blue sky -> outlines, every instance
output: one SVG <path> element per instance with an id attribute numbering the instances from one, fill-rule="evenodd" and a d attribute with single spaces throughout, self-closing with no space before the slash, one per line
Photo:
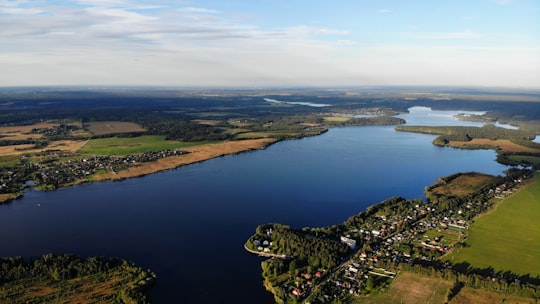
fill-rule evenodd
<path id="1" fill-rule="evenodd" d="M 58 1 L 0 0 L 0 86 L 37 85 L 136 85 L 257 87 L 275 86 L 434 85 L 540 87 L 540 0 L 407 1 L 403 0 L 339 1 L 270 0 L 194 1 L 92 0 Z"/>

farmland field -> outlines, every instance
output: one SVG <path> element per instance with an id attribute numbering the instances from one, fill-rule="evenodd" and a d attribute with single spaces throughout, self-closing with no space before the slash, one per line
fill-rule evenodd
<path id="1" fill-rule="evenodd" d="M 327 116 L 323 118 L 325 119 L 324 120 L 328 122 L 343 122 L 347 121 L 351 119 L 350 117 L 330 116 Z"/>
<path id="2" fill-rule="evenodd" d="M 493 212 L 479 218 L 471 225 L 467 243 L 471 247 L 459 248 L 446 259 L 454 263 L 466 262 L 477 268 L 493 267 L 496 271 L 507 270 L 523 275 L 540 276 L 540 228 L 540 174 L 536 174 L 533 183 L 524 188 L 504 201 Z"/>
<path id="3" fill-rule="evenodd" d="M 481 289 L 474 289 L 469 287 L 465 287 L 459 291 L 459 292 L 453 299 L 447 303 L 452 304 L 468 304 L 472 303 L 477 304 L 490 304 L 494 303 L 515 304 L 534 304 L 538 303 L 536 299 L 524 297 L 519 296 L 510 294 L 502 293 Z"/>
<path id="4" fill-rule="evenodd" d="M 372 304 L 395 303 L 411 304 L 420 303 L 438 303 L 461 304 L 471 304 L 469 303 L 482 304 L 503 303 L 510 304 L 532 304 L 537 303 L 536 299 L 481 289 L 474 289 L 470 287 L 463 287 L 451 300 L 447 302 L 448 295 L 454 283 L 447 280 L 429 277 L 413 273 L 401 272 L 396 278 L 388 290 L 382 294 L 371 298 L 359 298 L 356 303 L 367 303 Z"/>
<path id="5" fill-rule="evenodd" d="M 538 149 L 526 147 L 512 142 L 506 139 L 501 139 L 495 140 L 479 138 L 476 138 L 466 142 L 458 141 L 451 141 L 450 144 L 453 147 L 461 148 L 473 146 L 491 146 L 499 149 L 504 152 L 525 152 L 536 153 L 540 152 L 540 150 Z"/>
<path id="6" fill-rule="evenodd" d="M 371 299 L 362 299 L 357 302 L 359 303 L 405 303 L 445 303 L 449 291 L 453 284 L 449 281 L 428 277 L 406 272 L 401 272 L 396 278 L 389 289 L 384 293 Z"/>
<path id="7" fill-rule="evenodd" d="M 100 136 L 100 135 L 115 134 L 128 133 L 139 132 L 143 132 L 146 130 L 137 124 L 131 122 L 109 121 L 100 121 L 94 122 L 85 123 L 84 127 L 90 131 L 94 134 Z"/>
<path id="8" fill-rule="evenodd" d="M 170 149 L 184 148 L 199 145 L 207 142 L 185 142 L 166 140 L 164 136 L 138 136 L 140 137 L 121 138 L 117 137 L 94 139 L 88 141 L 88 143 L 78 152 L 82 153 L 98 155 L 127 155 L 155 151 L 160 151 Z"/>
<path id="9" fill-rule="evenodd" d="M 441 185 L 431 190 L 436 194 L 452 196 L 463 196 L 471 193 L 475 191 L 482 186 L 487 184 L 495 179 L 495 177 L 487 175 L 475 173 L 466 174 L 460 175 L 443 185 Z"/>

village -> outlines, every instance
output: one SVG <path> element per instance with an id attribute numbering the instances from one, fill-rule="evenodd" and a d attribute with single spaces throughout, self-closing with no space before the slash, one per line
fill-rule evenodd
<path id="1" fill-rule="evenodd" d="M 367 211 L 352 217 L 344 223 L 341 235 L 335 237 L 336 241 L 348 246 L 350 254 L 342 258 L 342 263 L 333 269 L 326 269 L 309 266 L 299 269 L 290 268 L 289 274 L 292 278 L 280 286 L 276 286 L 285 297 L 292 297 L 299 301 L 312 302 L 329 302 L 335 299 L 342 299 L 349 296 L 358 296 L 370 294 L 373 290 L 381 290 L 387 287 L 400 270 L 400 264 L 416 261 L 436 261 L 457 246 L 463 246 L 467 238 L 468 225 L 475 217 L 489 209 L 502 199 L 515 192 L 521 183 L 533 175 L 523 173 L 518 176 L 509 176 L 499 179 L 497 184 L 488 184 L 465 198 L 455 197 L 446 204 L 427 202 L 420 200 L 409 200 L 402 198 L 393 198 L 370 207 Z M 256 246 L 253 250 L 267 254 L 273 254 L 278 257 L 281 253 L 271 229 L 264 231 L 263 237 L 251 239 Z M 305 237 L 314 237 L 313 232 Z M 287 258 L 295 259 L 294 255 Z"/>
<path id="2" fill-rule="evenodd" d="M 73 153 L 62 151 L 45 151 L 35 155 L 21 155 L 21 166 L 12 170 L 2 170 L 0 173 L 0 193 L 11 193 L 21 191 L 25 188 L 35 186 L 45 190 L 50 190 L 82 182 L 91 181 L 92 175 L 102 172 L 116 172 L 135 166 L 139 163 L 155 161 L 162 158 L 181 155 L 190 153 L 186 151 L 178 149 L 153 152 L 148 152 L 125 156 L 104 155 L 86 156 L 79 156 Z M 30 161 L 31 157 L 35 161 Z"/>

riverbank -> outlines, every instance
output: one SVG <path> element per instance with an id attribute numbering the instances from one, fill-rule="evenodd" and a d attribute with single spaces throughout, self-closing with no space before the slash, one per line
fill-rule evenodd
<path id="1" fill-rule="evenodd" d="M 261 150 L 278 141 L 276 138 L 262 138 L 249 140 L 229 141 L 196 146 L 182 149 L 190 153 L 184 155 L 167 157 L 151 162 L 142 163 L 138 165 L 119 172 L 107 172 L 94 176 L 95 181 L 117 180 L 142 176 L 176 168 L 182 166 L 204 161 L 214 158 L 227 155 L 231 155 L 254 150 Z"/>
<path id="2" fill-rule="evenodd" d="M 264 149 L 270 145 L 279 141 L 277 138 L 262 138 L 258 139 L 241 140 L 233 141 L 228 141 L 216 143 L 212 143 L 181 149 L 189 153 L 180 155 L 161 158 L 155 161 L 138 163 L 134 166 L 118 172 L 109 171 L 96 174 L 85 180 L 80 180 L 75 183 L 61 185 L 61 187 L 68 187 L 87 182 L 100 181 L 119 180 L 147 175 L 167 170 L 174 169 L 186 165 L 192 164 L 227 155 L 231 155 L 256 150 L 260 150 Z M 7 203 L 22 197 L 24 193 L 10 193 L 6 194 L 0 194 L 0 203 Z"/>
<path id="3" fill-rule="evenodd" d="M 258 255 L 258 256 L 271 258 L 273 257 L 282 259 L 286 259 L 290 258 L 286 255 L 280 254 L 275 254 L 267 252 L 261 252 L 249 249 L 245 243 L 244 245 L 244 249 L 248 252 L 252 254 Z"/>

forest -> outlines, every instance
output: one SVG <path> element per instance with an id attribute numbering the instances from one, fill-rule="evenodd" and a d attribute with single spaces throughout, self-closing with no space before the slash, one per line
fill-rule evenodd
<path id="1" fill-rule="evenodd" d="M 90 257 L 86 259 L 68 254 L 60 255 L 46 254 L 39 258 L 26 261 L 20 257 L 0 258 L 0 302 L 19 303 L 36 303 L 69 302 L 148 303 L 143 292 L 153 285 L 157 276 L 151 271 L 142 269 L 127 261 L 113 258 Z"/>

